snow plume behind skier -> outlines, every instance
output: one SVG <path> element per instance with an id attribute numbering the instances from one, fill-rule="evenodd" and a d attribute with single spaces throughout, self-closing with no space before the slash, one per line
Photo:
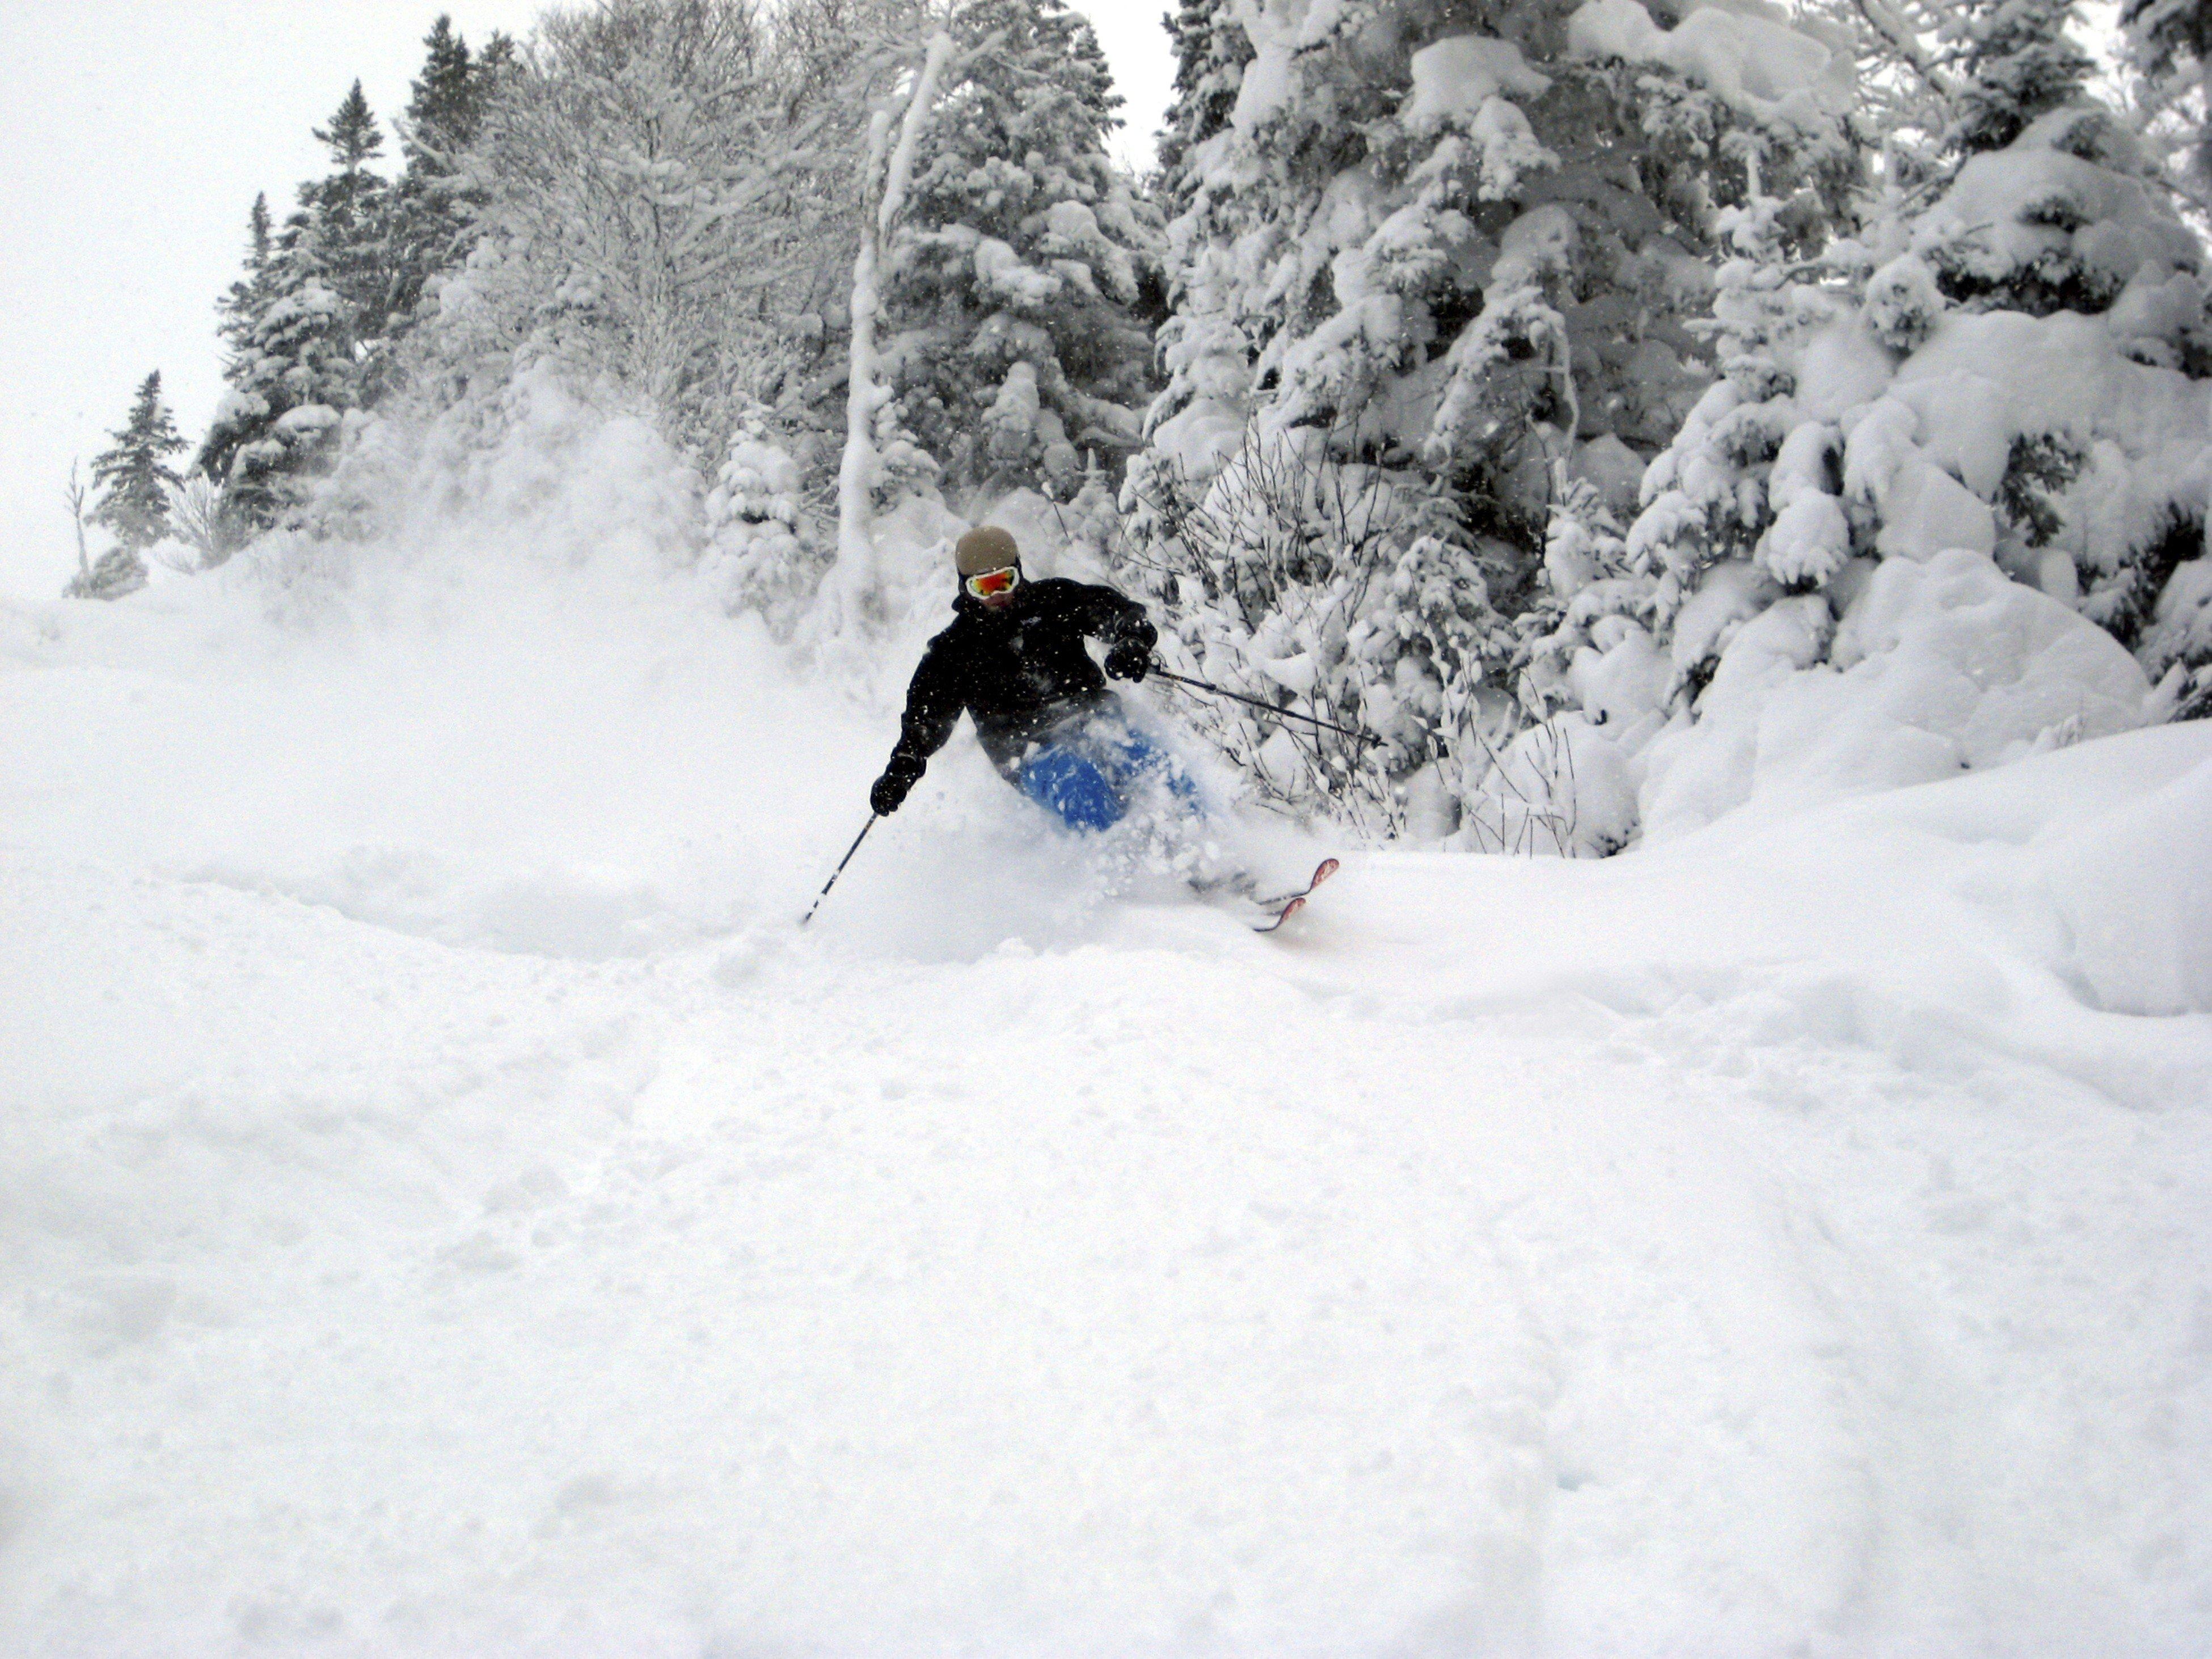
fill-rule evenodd
<path id="1" fill-rule="evenodd" d="M 953 622 L 929 642 L 911 680 L 899 738 L 869 798 L 878 816 L 896 812 L 965 714 L 972 720 L 981 747 L 1003 778 L 1073 831 L 1118 832 L 1101 844 L 1104 855 L 1196 876 L 1216 858 L 1215 831 L 1185 763 L 1139 727 L 1107 680 L 1142 681 L 1158 635 L 1139 605 L 1109 587 L 1061 579 L 1028 580 L 1013 537 L 1003 529 L 988 526 L 963 534 L 952 551 L 959 585 Z M 1094 639 L 1104 647 L 1103 672 L 1085 646 Z"/>

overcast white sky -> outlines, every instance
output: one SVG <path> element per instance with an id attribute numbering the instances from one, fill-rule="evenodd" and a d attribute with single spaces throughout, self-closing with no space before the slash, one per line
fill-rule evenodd
<path id="1" fill-rule="evenodd" d="M 312 137 L 357 76 L 380 120 L 403 106 L 429 23 L 443 9 L 473 44 L 497 28 L 526 35 L 542 0 L 0 0 L 0 591 L 52 598 L 72 573 L 75 557 L 61 492 L 72 457 L 88 460 L 122 418 L 138 380 L 156 368 L 188 437 L 202 433 L 221 386 L 213 301 L 239 273 L 246 213 L 255 192 L 265 191 L 280 219 L 299 180 L 320 170 L 324 155 Z M 1146 161 L 1173 72 L 1157 0 L 1074 0 L 1095 21 L 1126 100 L 1130 156 Z"/>

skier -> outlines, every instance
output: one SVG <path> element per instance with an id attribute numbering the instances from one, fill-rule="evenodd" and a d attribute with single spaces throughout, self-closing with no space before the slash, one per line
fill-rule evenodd
<path id="1" fill-rule="evenodd" d="M 1073 828 L 1103 830 L 1121 819 L 1140 781 L 1155 776 L 1187 800 L 1195 790 L 1177 763 L 1127 724 L 1105 679 L 1143 680 L 1158 635 L 1140 605 L 1110 588 L 1061 579 L 1026 580 L 1014 538 L 1002 528 L 984 526 L 963 534 L 952 553 L 960 583 L 952 623 L 931 640 L 911 680 L 900 738 L 869 799 L 878 817 L 895 812 L 965 712 L 972 717 L 981 747 L 1004 777 Z M 1104 676 L 1084 647 L 1086 637 L 1105 643 Z"/>

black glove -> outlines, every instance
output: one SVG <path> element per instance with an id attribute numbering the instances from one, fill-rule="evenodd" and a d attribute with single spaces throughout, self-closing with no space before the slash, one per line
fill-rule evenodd
<path id="1" fill-rule="evenodd" d="M 1115 645 L 1108 651 L 1103 660 L 1104 672 L 1110 678 L 1141 683 L 1152 666 L 1150 646 L 1130 641 Z"/>
<path id="2" fill-rule="evenodd" d="M 901 769 L 892 768 L 886 770 L 872 787 L 869 799 L 872 810 L 878 817 L 887 817 L 896 811 L 908 793 L 915 781 L 915 775 Z"/>

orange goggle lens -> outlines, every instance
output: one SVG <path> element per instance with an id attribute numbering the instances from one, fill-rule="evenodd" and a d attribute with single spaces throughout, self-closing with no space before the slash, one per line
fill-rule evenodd
<path id="1" fill-rule="evenodd" d="M 980 599 L 990 598 L 1010 592 L 1019 582 L 1019 572 L 1018 567 L 1006 567 L 999 569 L 977 574 L 966 579 L 966 587 L 970 593 Z"/>

